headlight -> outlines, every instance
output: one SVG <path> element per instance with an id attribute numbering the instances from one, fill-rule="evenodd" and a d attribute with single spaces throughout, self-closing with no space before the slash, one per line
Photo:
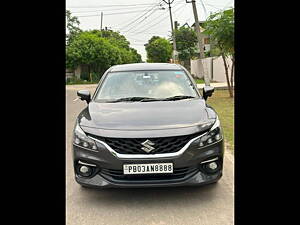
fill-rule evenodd
<path id="1" fill-rule="evenodd" d="M 220 120 L 219 122 L 218 116 L 214 124 L 211 128 L 205 135 L 200 138 L 200 142 L 199 145 L 200 147 L 204 147 L 213 143 L 220 141 L 223 137 L 222 138 L 222 133 L 220 125 Z"/>
<path id="2" fill-rule="evenodd" d="M 87 137 L 83 130 L 82 130 L 78 124 L 77 122 L 74 130 L 73 143 L 76 145 L 83 147 L 87 149 L 89 149 L 93 151 L 97 151 L 97 147 L 96 142 Z"/>

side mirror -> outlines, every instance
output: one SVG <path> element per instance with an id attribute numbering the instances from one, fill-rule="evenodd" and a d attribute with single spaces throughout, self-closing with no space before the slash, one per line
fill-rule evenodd
<path id="1" fill-rule="evenodd" d="M 88 104 L 91 100 L 91 96 L 89 91 L 87 90 L 79 90 L 78 92 L 77 90 L 77 95 L 80 99 L 81 100 L 86 101 Z"/>
<path id="2" fill-rule="evenodd" d="M 203 96 L 206 101 L 208 97 L 211 97 L 214 91 L 214 87 L 210 86 L 205 86 L 203 89 Z"/>

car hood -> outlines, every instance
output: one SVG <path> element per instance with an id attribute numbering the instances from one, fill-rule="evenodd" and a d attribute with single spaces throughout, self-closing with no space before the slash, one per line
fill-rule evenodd
<path id="1" fill-rule="evenodd" d="M 208 107 L 203 99 L 186 99 L 188 100 L 168 101 L 142 102 L 126 102 L 108 103 L 90 102 L 88 106 L 79 114 L 78 119 L 79 124 L 86 132 L 99 134 L 99 129 L 102 135 L 106 135 L 113 132 L 115 135 L 117 131 L 124 131 L 123 134 L 128 134 L 132 131 L 141 132 L 157 130 L 158 134 L 160 130 L 173 130 L 178 132 L 178 128 L 186 129 L 186 133 L 190 133 L 192 128 L 194 131 L 200 131 L 202 125 L 213 122 L 216 117 L 216 114 L 212 108 Z M 102 133 L 106 131 L 107 134 Z"/>

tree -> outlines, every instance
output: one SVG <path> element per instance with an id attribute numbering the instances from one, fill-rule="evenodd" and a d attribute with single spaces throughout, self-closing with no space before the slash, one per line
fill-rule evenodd
<path id="1" fill-rule="evenodd" d="M 210 15 L 208 19 L 204 24 L 205 29 L 204 33 L 209 34 L 212 41 L 222 57 L 224 64 L 225 71 L 228 88 L 230 97 L 233 97 L 233 87 L 234 65 L 235 61 L 234 54 L 234 10 L 232 9 L 227 10 Z M 226 58 L 230 57 L 232 61 L 231 73 L 231 77 L 229 81 L 229 73 L 228 69 L 229 69 Z"/>
<path id="2" fill-rule="evenodd" d="M 172 56 L 172 46 L 170 42 L 167 39 L 154 36 L 147 42 L 149 43 L 145 45 L 147 54 L 147 61 L 150 62 L 169 62 L 169 61 Z"/>
<path id="3" fill-rule="evenodd" d="M 142 58 L 140 54 L 138 53 L 136 49 L 130 47 L 129 50 L 131 54 L 132 58 L 131 62 L 140 63 L 142 62 Z"/>
<path id="4" fill-rule="evenodd" d="M 66 52 L 66 64 L 67 68 L 74 69 L 79 66 L 84 66 L 88 68 L 88 75 L 92 81 L 92 73 L 96 73 L 97 80 L 99 80 L 101 76 L 110 66 L 118 64 L 131 63 L 136 63 L 141 62 L 141 55 L 137 53 L 137 51 L 129 46 L 129 43 L 124 36 L 119 38 L 119 41 L 116 40 L 119 34 L 112 31 L 111 33 L 114 38 L 111 38 L 111 36 L 102 36 L 100 31 L 94 30 L 90 31 L 81 32 L 72 37 L 72 41 L 67 45 Z"/>
<path id="5" fill-rule="evenodd" d="M 149 44 L 156 40 L 162 38 L 158 36 L 152 36 L 150 40 L 148 41 L 148 45 Z M 146 43 L 146 45 L 147 45 L 147 44 Z"/>
<path id="6" fill-rule="evenodd" d="M 76 16 L 72 16 L 70 11 L 68 10 L 66 10 L 66 26 L 67 30 L 66 41 L 67 45 L 71 42 L 73 37 L 77 35 L 77 34 L 81 32 L 81 29 L 79 27 L 80 22 Z"/>
<path id="7" fill-rule="evenodd" d="M 122 59 L 122 63 L 137 63 L 142 62 L 141 55 L 137 53 L 138 52 L 134 49 L 130 47 L 130 42 L 122 35 L 118 32 L 117 32 L 110 30 L 101 30 L 103 31 L 97 30 L 92 30 L 90 32 L 109 41 L 111 44 L 119 48 L 122 53 L 121 54 L 123 61 Z"/>
<path id="8" fill-rule="evenodd" d="M 66 64 L 67 68 L 75 68 L 78 66 L 85 65 L 88 67 L 88 71 L 89 75 L 93 72 L 101 74 L 111 66 L 113 65 L 122 63 L 122 59 L 121 52 L 117 47 L 113 45 L 103 38 L 99 37 L 96 35 L 89 32 L 82 32 L 74 37 L 67 47 L 66 52 Z"/>
<path id="9" fill-rule="evenodd" d="M 106 39 L 111 43 L 114 45 L 120 47 L 118 48 L 123 48 L 127 50 L 129 50 L 129 44 L 130 44 L 128 40 L 122 35 L 118 32 L 116 32 L 112 30 L 101 30 L 103 31 L 97 30 L 92 30 L 91 33 L 97 34 L 97 35 Z"/>
<path id="10" fill-rule="evenodd" d="M 176 42 L 179 60 L 184 62 L 184 66 L 190 71 L 190 59 L 195 56 L 196 56 L 197 48 L 197 38 L 196 33 L 193 28 L 181 26 L 178 30 L 175 30 L 175 32 Z"/>

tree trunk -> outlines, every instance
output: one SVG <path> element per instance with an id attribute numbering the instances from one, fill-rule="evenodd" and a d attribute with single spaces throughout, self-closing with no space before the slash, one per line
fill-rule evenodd
<path id="1" fill-rule="evenodd" d="M 186 60 L 184 60 L 183 63 L 185 68 L 191 73 L 190 59 Z"/>
<path id="2" fill-rule="evenodd" d="M 88 65 L 88 74 L 90 81 L 92 81 L 91 72 L 90 65 Z"/>
<path id="3" fill-rule="evenodd" d="M 231 75 L 231 85 L 232 91 L 234 89 L 233 80 L 234 74 L 235 60 L 233 56 L 232 59 L 230 60 L 232 60 Z"/>
<path id="4" fill-rule="evenodd" d="M 228 89 L 230 97 L 233 97 L 233 95 L 229 79 L 228 68 L 228 66 L 226 62 L 226 58 L 224 54 L 222 53 L 221 55 L 222 57 L 225 69 L 226 78 L 228 87 Z"/>

